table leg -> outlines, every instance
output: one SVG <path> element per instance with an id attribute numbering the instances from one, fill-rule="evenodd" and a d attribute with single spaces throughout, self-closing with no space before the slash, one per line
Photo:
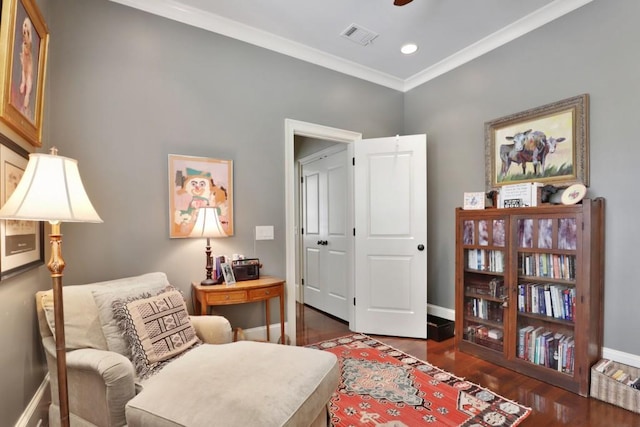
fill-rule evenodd
<path id="1" fill-rule="evenodd" d="M 270 342 L 270 314 L 269 303 L 269 299 L 266 299 L 265 301 L 266 313 L 266 330 L 267 342 Z"/>
<path id="2" fill-rule="evenodd" d="M 200 305 L 200 314 L 202 315 L 206 315 L 208 310 L 206 309 L 208 308 L 207 305 L 204 300 L 205 300 L 205 296 L 199 293 L 198 292 L 197 299 Z"/>
<path id="3" fill-rule="evenodd" d="M 282 292 L 279 297 L 280 303 L 280 322 L 281 336 L 280 340 L 281 344 L 287 344 L 285 334 L 284 313 L 284 292 Z"/>

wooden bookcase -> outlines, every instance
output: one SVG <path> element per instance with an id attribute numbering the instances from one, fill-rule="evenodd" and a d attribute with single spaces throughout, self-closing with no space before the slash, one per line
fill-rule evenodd
<path id="1" fill-rule="evenodd" d="M 456 345 L 459 350 L 585 396 L 589 393 L 590 367 L 601 358 L 603 338 L 604 212 L 604 199 L 598 198 L 573 205 L 544 205 L 537 207 L 473 210 L 456 209 Z"/>

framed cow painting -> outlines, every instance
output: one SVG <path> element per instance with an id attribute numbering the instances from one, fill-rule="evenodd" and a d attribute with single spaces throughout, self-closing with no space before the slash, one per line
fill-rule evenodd
<path id="1" fill-rule="evenodd" d="M 589 98 L 587 93 L 574 97 L 493 120 L 485 123 L 485 182 L 487 191 L 509 184 L 536 182 L 562 187 L 577 183 L 589 186 L 589 167 L 588 118 Z"/>

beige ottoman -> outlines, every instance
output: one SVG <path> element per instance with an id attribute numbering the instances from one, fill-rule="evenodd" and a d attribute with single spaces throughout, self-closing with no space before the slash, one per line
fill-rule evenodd
<path id="1" fill-rule="evenodd" d="M 331 353 L 313 349 L 258 342 L 243 341 L 224 345 L 201 345 L 173 361 L 159 372 L 142 383 L 143 390 L 126 405 L 126 418 L 129 427 L 150 426 L 158 427 L 167 426 L 222 426 L 226 427 L 241 426 L 293 426 L 297 427 L 313 425 L 326 420 L 326 406 L 339 381 L 339 369 L 337 358 Z"/>

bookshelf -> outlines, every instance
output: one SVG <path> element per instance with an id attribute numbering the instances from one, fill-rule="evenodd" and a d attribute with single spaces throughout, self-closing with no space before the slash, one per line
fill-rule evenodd
<path id="1" fill-rule="evenodd" d="M 456 344 L 459 350 L 585 396 L 589 393 L 590 367 L 601 358 L 603 321 L 604 198 L 586 199 L 575 205 L 547 205 L 519 208 L 472 210 L 456 209 Z"/>

